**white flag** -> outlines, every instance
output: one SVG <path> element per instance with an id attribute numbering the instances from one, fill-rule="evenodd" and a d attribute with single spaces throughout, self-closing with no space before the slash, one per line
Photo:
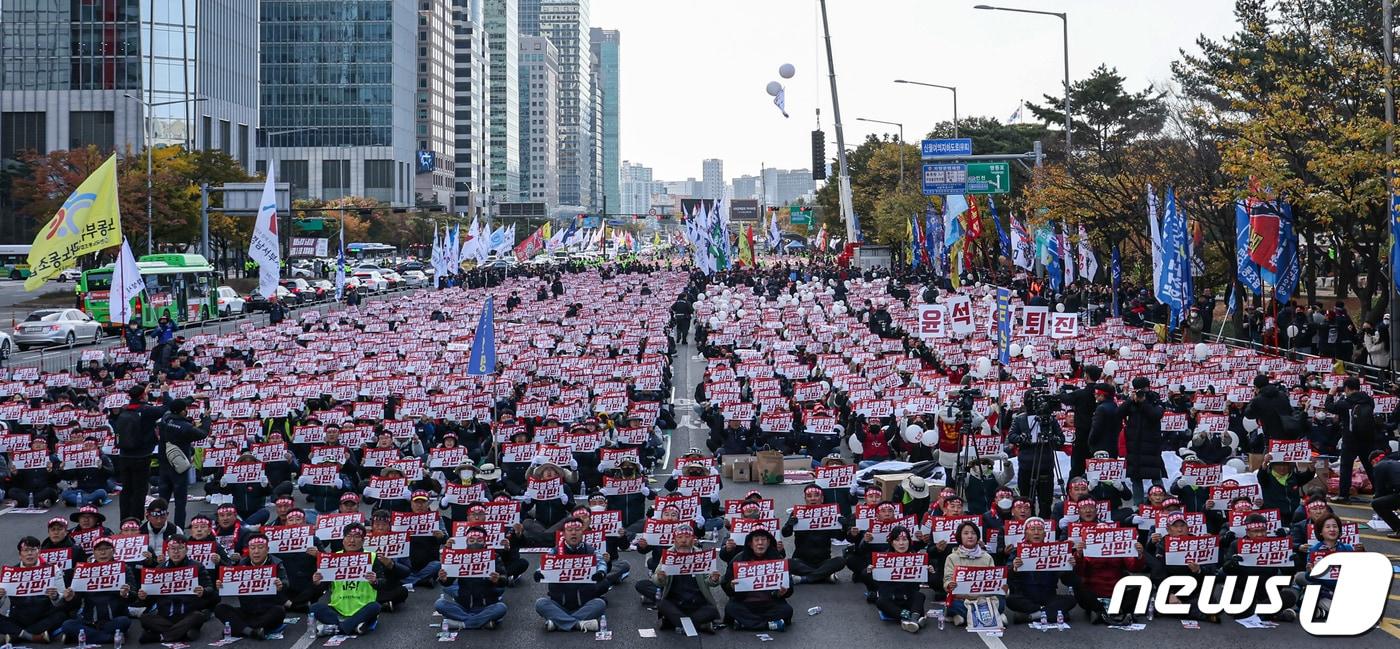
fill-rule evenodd
<path id="1" fill-rule="evenodd" d="M 118 258 L 114 266 L 109 295 L 109 318 L 111 323 L 124 326 L 130 319 L 132 315 L 131 300 L 137 297 L 144 289 L 145 285 L 128 242 L 123 238 Z"/>
<path id="2" fill-rule="evenodd" d="M 1163 252 L 1160 225 L 1158 218 L 1158 202 L 1152 187 L 1149 183 L 1147 189 L 1147 197 L 1149 229 L 1151 244 L 1154 295 L 1157 287 L 1162 285 L 1160 281 L 1163 263 Z"/>
<path id="3" fill-rule="evenodd" d="M 1095 254 L 1092 249 L 1087 232 L 1082 223 L 1078 228 L 1078 233 L 1079 241 L 1078 246 L 1080 269 L 1079 267 L 1081 277 L 1092 282 L 1098 270 L 1098 262 Z"/>
<path id="4" fill-rule="evenodd" d="M 789 118 L 789 114 L 786 112 L 785 105 L 785 89 L 780 87 L 777 93 L 774 97 L 773 101 L 785 118 Z"/>
<path id="5" fill-rule="evenodd" d="M 345 250 L 343 221 L 343 217 L 340 221 L 339 247 L 337 256 L 335 280 L 336 300 L 338 302 L 342 300 L 344 295 L 345 279 L 345 269 L 346 263 L 344 254 Z"/>
<path id="6" fill-rule="evenodd" d="M 259 294 L 266 299 L 275 294 L 280 273 L 280 246 L 278 234 L 276 194 L 273 163 L 269 161 L 267 177 L 250 243 L 249 254 L 250 258 L 259 264 Z"/>

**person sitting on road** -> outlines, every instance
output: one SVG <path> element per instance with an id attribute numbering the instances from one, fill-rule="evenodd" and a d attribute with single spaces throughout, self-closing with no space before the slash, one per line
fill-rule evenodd
<path id="1" fill-rule="evenodd" d="M 714 633 L 714 622 L 721 618 L 713 592 L 714 587 L 719 585 L 722 575 L 717 571 L 704 574 L 670 576 L 659 566 L 655 566 L 651 581 L 656 591 L 656 607 L 662 630 L 683 627 L 683 618 L 689 618 L 696 629 L 706 633 Z M 696 545 L 695 530 L 690 526 L 676 527 L 670 552 L 684 554 L 701 551 Z"/>
<path id="2" fill-rule="evenodd" d="M 793 622 L 793 608 L 787 601 L 794 591 L 791 586 L 775 590 L 740 592 L 736 590 L 735 564 L 739 562 L 780 559 L 786 558 L 769 531 L 759 528 L 748 533 L 744 547 L 729 563 L 721 585 L 729 598 L 724 610 L 725 622 L 737 630 L 760 630 L 783 631 Z"/>
<path id="3" fill-rule="evenodd" d="M 345 635 L 366 635 L 375 629 L 382 607 L 377 601 L 379 583 L 384 579 L 385 567 L 381 561 L 376 560 L 375 553 L 370 551 L 370 569 L 361 580 L 334 581 L 329 587 L 329 603 L 316 603 L 310 610 L 318 624 L 316 632 L 318 636 Z M 337 554 L 364 552 L 365 526 L 361 523 L 353 522 L 344 526 L 342 542 L 343 551 Z M 317 571 L 312 573 L 312 582 L 319 586 L 323 580 L 321 573 Z"/>
<path id="4" fill-rule="evenodd" d="M 270 595 L 245 595 L 239 597 L 239 607 L 234 607 L 227 603 L 221 603 L 214 607 L 214 614 L 229 627 L 233 637 L 245 637 L 263 641 L 269 635 L 276 633 L 285 626 L 283 622 L 286 611 L 282 593 L 287 583 L 288 575 L 279 558 L 269 555 L 269 543 L 265 534 L 252 534 L 247 541 L 247 557 L 235 564 L 239 566 L 274 566 L 274 585 L 277 593 Z M 222 589 L 222 580 L 216 580 L 216 587 Z"/>
<path id="5" fill-rule="evenodd" d="M 508 612 L 507 604 L 502 599 L 505 591 L 506 581 L 504 568 L 498 558 L 492 572 L 486 577 L 449 578 L 445 570 L 439 569 L 436 578 L 448 591 L 436 600 L 434 608 L 442 616 L 447 628 L 457 630 L 494 629 Z M 485 550 L 487 538 L 485 530 L 479 526 L 468 529 L 465 535 L 465 550 Z"/>

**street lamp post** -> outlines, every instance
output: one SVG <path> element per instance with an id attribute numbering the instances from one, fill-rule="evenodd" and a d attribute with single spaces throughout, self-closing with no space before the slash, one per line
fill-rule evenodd
<path id="1" fill-rule="evenodd" d="M 1052 16 L 1059 18 L 1062 22 L 1064 81 L 1064 102 L 1065 124 L 1066 158 L 1067 165 L 1070 159 L 1072 150 L 1072 128 L 1068 50 L 1067 13 L 1023 9 L 984 5 L 976 5 L 974 9 L 1001 11 Z"/>
<path id="2" fill-rule="evenodd" d="M 1393 52 L 1392 50 L 1393 4 L 1392 0 L 1382 0 L 1383 26 L 1383 45 L 1385 57 L 1384 73 L 1385 97 L 1385 117 L 1388 128 L 1385 149 L 1387 201 L 1387 211 L 1389 219 L 1393 222 L 1397 217 L 1394 207 L 1395 178 L 1392 167 L 1394 155 L 1394 138 L 1392 132 L 1395 120 L 1394 92 L 1391 73 Z M 1395 275 L 1397 268 L 1391 265 L 1390 269 L 1389 296 L 1389 311 L 1391 322 L 1388 331 L 1390 347 L 1393 350 L 1400 349 L 1400 295 L 1396 288 Z M 1391 363 L 1392 377 L 1400 370 L 1400 354 L 1392 352 Z"/>
<path id="3" fill-rule="evenodd" d="M 826 5 L 826 0 L 820 0 L 820 5 L 829 74 L 829 83 L 831 91 L 835 133 L 838 145 L 838 165 L 839 171 L 838 182 L 840 210 L 846 223 L 847 244 L 856 244 L 858 225 L 853 209 L 849 171 L 838 99 L 834 64 Z"/>
<path id="4" fill-rule="evenodd" d="M 903 123 L 858 117 L 855 120 L 866 122 L 893 125 L 899 127 L 899 149 L 900 179 L 899 184 L 902 189 L 905 180 L 904 163 L 904 127 Z"/>
<path id="5" fill-rule="evenodd" d="M 952 122 L 954 139 L 958 137 L 959 129 L 957 89 L 955 86 L 951 86 L 922 82 L 897 79 L 894 83 L 924 86 L 948 90 L 952 92 L 953 102 L 953 118 Z"/>
<path id="6" fill-rule="evenodd" d="M 151 128 L 151 110 L 156 107 L 204 101 L 208 98 L 192 98 L 159 102 L 150 102 L 130 93 L 124 93 L 125 97 L 141 104 L 143 108 L 143 143 L 147 151 L 146 195 L 147 201 L 147 254 L 153 254 L 153 186 L 152 182 L 153 166 L 153 146 Z"/>

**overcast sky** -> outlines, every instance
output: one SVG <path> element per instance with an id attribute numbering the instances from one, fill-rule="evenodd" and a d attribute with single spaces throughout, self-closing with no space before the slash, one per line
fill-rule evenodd
<path id="1" fill-rule="evenodd" d="M 817 0 L 591 0 L 592 26 L 621 30 L 621 157 L 654 168 L 658 181 L 700 177 L 703 158 L 722 158 L 726 179 L 758 172 L 760 167 L 809 168 L 811 133 L 820 107 L 822 126 L 834 142 L 830 95 Z M 894 132 L 897 128 L 855 121 L 856 116 L 904 123 L 906 140 L 916 140 L 937 122 L 952 118 L 951 92 L 891 83 L 896 77 L 958 87 L 960 116 L 985 115 L 1007 120 L 1022 99 L 1038 102 L 1044 93 L 1060 94 L 1063 71 L 1060 21 L 1054 17 L 974 10 L 980 0 L 827 0 L 846 142 L 858 143 L 870 132 Z M 1170 79 L 1170 66 L 1182 47 L 1193 53 L 1199 33 L 1217 38 L 1235 31 L 1230 0 L 1002 0 L 991 4 L 1068 13 L 1070 77 L 1080 80 L 1102 62 L 1118 69 L 1133 92 Z M 784 119 L 763 89 L 783 62 L 796 65 L 797 75 L 786 82 L 789 119 Z"/>

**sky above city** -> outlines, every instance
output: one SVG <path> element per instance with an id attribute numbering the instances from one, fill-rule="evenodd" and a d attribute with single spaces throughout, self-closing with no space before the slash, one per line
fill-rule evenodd
<path id="1" fill-rule="evenodd" d="M 810 131 L 817 126 L 815 108 L 827 133 L 829 156 L 835 152 L 830 90 L 817 0 L 591 0 L 591 23 L 596 27 L 621 30 L 621 157 L 653 168 L 656 180 L 700 179 L 702 159 L 722 158 L 726 179 L 759 173 L 759 167 L 810 168 Z M 857 117 L 903 123 L 906 140 L 914 141 L 952 115 L 951 92 L 892 83 L 898 78 L 958 87 L 959 116 L 990 116 L 1006 122 L 1022 100 L 1040 103 L 1043 93 L 1061 94 L 1063 75 L 1061 23 L 1054 17 L 972 9 L 980 0 L 827 0 L 845 139 L 852 147 L 871 133 L 895 133 L 898 127 L 856 121 Z M 1070 77 L 1080 80 L 1102 63 L 1118 69 L 1132 91 L 1170 82 L 1170 63 L 1180 58 L 1180 50 L 1196 53 L 1195 39 L 1202 34 L 1217 39 L 1235 31 L 1231 0 L 1006 0 L 989 4 L 1068 13 Z M 794 64 L 797 75 L 785 81 L 788 118 L 784 119 L 764 90 L 784 62 Z"/>

